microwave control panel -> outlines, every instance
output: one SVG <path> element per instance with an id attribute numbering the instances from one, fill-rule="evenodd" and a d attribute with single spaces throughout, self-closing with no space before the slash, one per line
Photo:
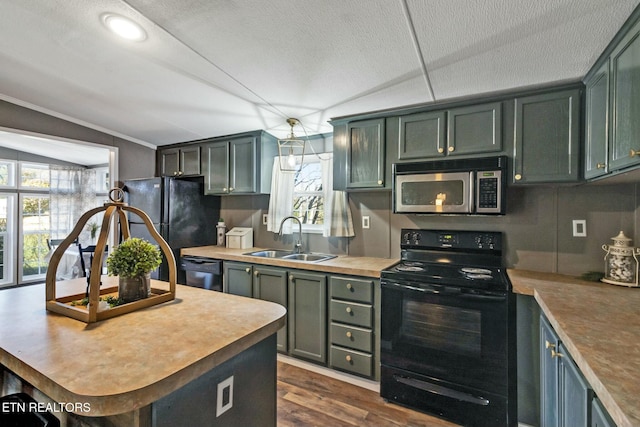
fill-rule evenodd
<path id="1" fill-rule="evenodd" d="M 477 191 L 476 213 L 500 213 L 502 207 L 500 202 L 501 200 L 501 171 L 478 171 L 476 179 Z"/>

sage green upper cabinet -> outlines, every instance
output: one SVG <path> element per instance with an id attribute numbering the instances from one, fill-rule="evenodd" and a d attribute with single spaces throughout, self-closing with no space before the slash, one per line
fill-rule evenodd
<path id="1" fill-rule="evenodd" d="M 226 195 L 264 193 L 270 193 L 271 175 L 273 159 L 277 154 L 277 145 L 275 139 L 267 134 L 261 133 L 227 139 L 216 138 L 202 145 L 202 166 L 205 184 L 205 194 L 214 195 Z"/>
<path id="2" fill-rule="evenodd" d="M 160 153 L 160 176 L 192 176 L 201 174 L 200 146 L 197 145 L 180 148 L 163 149 Z"/>
<path id="3" fill-rule="evenodd" d="M 444 154 L 446 143 L 446 113 L 442 111 L 419 113 L 401 116 L 398 119 L 399 130 L 398 133 L 398 150 L 397 157 L 399 161 L 408 160 L 413 160 L 430 157 L 436 157 Z"/>
<path id="4" fill-rule="evenodd" d="M 552 182 L 556 183 L 567 182 L 577 182 L 579 178 L 580 105 L 580 89 L 575 89 L 567 90 L 524 97 L 515 98 L 515 121 L 513 182 L 523 184 Z"/>
<path id="5" fill-rule="evenodd" d="M 612 115 L 611 128 L 611 147 L 609 155 L 609 169 L 614 170 L 623 168 L 640 163 L 640 38 L 640 23 L 636 23 L 610 54 L 611 68 L 611 111 Z"/>
<path id="6" fill-rule="evenodd" d="M 608 147 L 609 143 L 608 126 L 609 96 L 609 63 L 607 60 L 589 80 L 585 81 L 586 89 L 585 136 L 585 154 L 584 175 L 586 179 L 596 178 L 605 174 L 608 172 Z"/>
<path id="7" fill-rule="evenodd" d="M 475 105 L 447 110 L 448 121 L 447 126 L 448 134 L 446 152 L 444 147 L 438 147 L 438 153 L 451 155 L 465 155 L 479 153 L 502 151 L 502 125 L 501 102 Z"/>
<path id="8" fill-rule="evenodd" d="M 393 161 L 411 161 L 448 156 L 466 155 L 502 151 L 502 102 L 495 102 L 454 108 L 403 115 L 396 118 L 392 118 L 388 125 L 388 139 L 397 141 L 397 152 L 390 156 Z"/>
<path id="9" fill-rule="evenodd" d="M 385 186 L 385 119 L 375 119 L 347 123 L 347 131 L 349 139 L 347 150 L 347 189 L 370 188 L 381 188 Z"/>

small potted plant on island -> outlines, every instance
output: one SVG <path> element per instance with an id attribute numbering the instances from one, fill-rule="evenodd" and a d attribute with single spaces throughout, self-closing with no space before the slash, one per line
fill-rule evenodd
<path id="1" fill-rule="evenodd" d="M 119 276 L 118 295 L 119 299 L 124 303 L 132 302 L 140 299 L 147 298 L 150 294 L 150 272 L 159 267 L 162 261 L 160 249 L 144 239 L 138 238 L 130 238 L 117 245 L 114 250 L 107 258 L 107 271 L 110 276 Z"/>

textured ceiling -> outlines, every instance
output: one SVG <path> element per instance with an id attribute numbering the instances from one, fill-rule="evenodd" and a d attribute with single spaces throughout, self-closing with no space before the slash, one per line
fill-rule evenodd
<path id="1" fill-rule="evenodd" d="M 541 84 L 582 78 L 587 72 L 640 0 L 243 0 L 0 0 L 0 98 L 131 140 L 155 146 L 263 128 L 279 137 L 287 133 L 286 117 L 298 117 L 309 134 L 332 131 L 328 119 L 339 116 Z M 141 43 L 118 40 L 104 28 L 99 17 L 105 11 L 132 17 L 146 29 L 149 38 Z"/>

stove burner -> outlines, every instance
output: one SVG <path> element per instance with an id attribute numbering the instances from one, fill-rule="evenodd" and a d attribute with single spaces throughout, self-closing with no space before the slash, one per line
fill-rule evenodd
<path id="1" fill-rule="evenodd" d="M 480 268 L 476 268 L 466 267 L 461 269 L 462 272 L 467 274 L 478 275 L 491 275 L 492 271 L 488 269 Z"/>
<path id="2" fill-rule="evenodd" d="M 405 262 L 395 267 L 397 271 L 410 272 L 416 272 L 425 271 L 426 269 L 421 263 L 409 262 Z"/>

